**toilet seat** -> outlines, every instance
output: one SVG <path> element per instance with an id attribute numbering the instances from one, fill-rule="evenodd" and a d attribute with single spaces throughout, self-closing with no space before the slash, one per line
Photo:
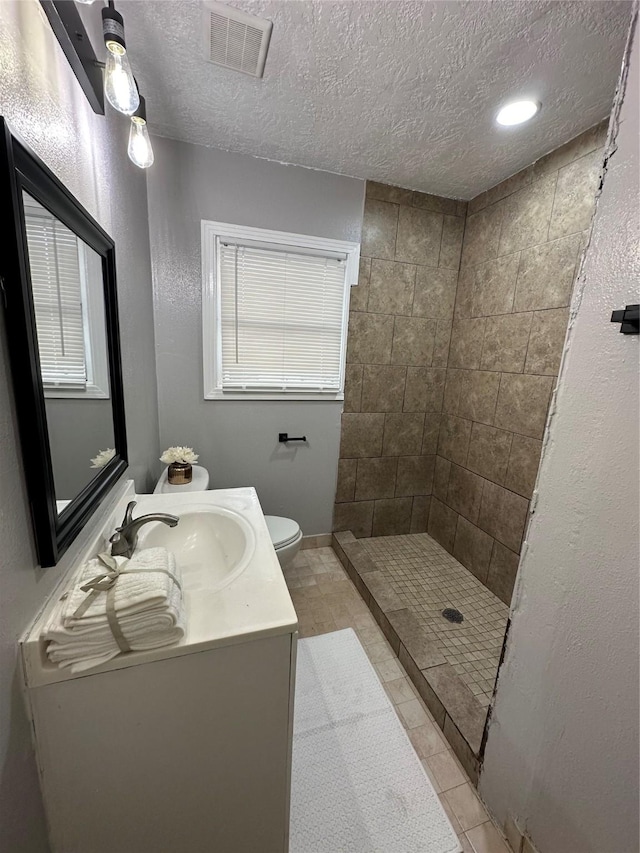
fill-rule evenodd
<path id="1" fill-rule="evenodd" d="M 267 526 L 273 545 L 276 550 L 283 548 L 297 540 L 301 535 L 300 526 L 293 520 L 288 518 L 266 515 L 265 519 Z"/>

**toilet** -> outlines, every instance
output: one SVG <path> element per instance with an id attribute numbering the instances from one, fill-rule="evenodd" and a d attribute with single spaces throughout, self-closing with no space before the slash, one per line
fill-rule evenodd
<path id="1" fill-rule="evenodd" d="M 295 557 L 301 546 L 303 535 L 298 523 L 291 519 L 283 517 L 266 515 L 265 519 L 272 543 L 281 566 L 286 567 Z M 181 485 L 173 485 L 168 482 L 168 468 L 164 469 L 154 489 L 154 494 L 208 491 L 210 479 L 208 470 L 200 465 L 194 465 L 192 471 L 192 479 L 190 483 Z"/>

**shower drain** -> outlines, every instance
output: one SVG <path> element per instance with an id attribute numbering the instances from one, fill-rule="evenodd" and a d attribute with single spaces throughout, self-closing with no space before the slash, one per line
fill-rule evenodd
<path id="1" fill-rule="evenodd" d="M 464 618 L 461 612 L 454 608 L 445 608 L 442 612 L 442 616 L 450 622 L 455 623 L 459 623 L 463 622 Z"/>

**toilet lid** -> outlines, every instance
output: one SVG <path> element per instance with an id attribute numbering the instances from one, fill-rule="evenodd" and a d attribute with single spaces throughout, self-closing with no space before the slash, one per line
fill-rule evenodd
<path id="1" fill-rule="evenodd" d="M 265 520 L 267 525 L 272 542 L 275 548 L 282 547 L 294 541 L 300 535 L 300 529 L 298 524 L 293 520 L 288 518 L 273 516 L 265 516 Z"/>

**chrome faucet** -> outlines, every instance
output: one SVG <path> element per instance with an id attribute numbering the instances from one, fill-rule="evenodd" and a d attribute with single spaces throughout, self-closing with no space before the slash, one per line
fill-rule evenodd
<path id="1" fill-rule="evenodd" d="M 127 507 L 122 525 L 116 529 L 116 533 L 110 538 L 112 556 L 122 556 L 130 559 L 133 555 L 137 544 L 138 531 L 144 524 L 152 522 L 161 522 L 175 528 L 179 521 L 177 516 L 164 513 L 152 513 L 141 516 L 134 520 L 132 516 L 137 502 L 132 500 Z"/>

